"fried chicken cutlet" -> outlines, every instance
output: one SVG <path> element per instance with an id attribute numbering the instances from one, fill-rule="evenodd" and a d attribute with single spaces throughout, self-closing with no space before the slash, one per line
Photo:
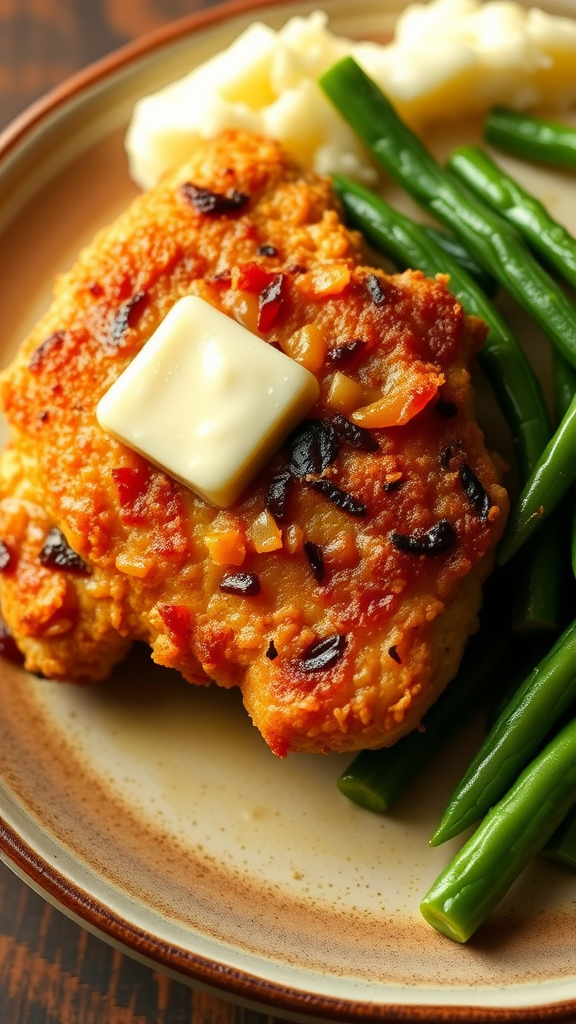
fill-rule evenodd
<path id="1" fill-rule="evenodd" d="M 505 524 L 508 500 L 474 419 L 469 366 L 484 337 L 483 324 L 466 317 L 442 278 L 428 280 L 418 271 L 391 276 L 367 264 L 360 236 L 344 227 L 329 181 L 297 168 L 275 142 L 229 131 L 194 154 L 190 161 L 141 197 L 81 254 L 75 266 L 57 281 L 53 303 L 1 379 L 1 399 L 12 437 L 0 463 L 0 600 L 3 614 L 30 671 L 58 680 L 85 682 L 104 678 L 136 640 L 149 643 L 156 663 L 177 669 L 189 682 L 241 687 L 246 708 L 270 747 L 279 757 L 293 751 L 354 750 L 391 744 L 413 728 L 456 671 L 468 636 L 475 630 L 483 583 Z M 321 399 L 232 508 L 216 509 L 105 432 L 97 424 L 95 406 L 179 299 L 189 293 L 200 297 L 316 372 Z"/>

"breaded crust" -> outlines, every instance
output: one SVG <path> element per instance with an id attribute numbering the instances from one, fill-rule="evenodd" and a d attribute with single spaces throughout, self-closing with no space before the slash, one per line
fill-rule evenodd
<path id="1" fill-rule="evenodd" d="M 53 303 L 1 379 L 1 398 L 13 438 L 0 463 L 0 533 L 6 552 L 0 583 L 1 610 L 31 670 L 62 681 L 102 679 L 136 639 L 150 643 L 155 662 L 178 669 L 190 682 L 241 686 L 247 709 L 274 753 L 357 749 L 390 744 L 415 726 L 457 668 L 467 637 L 476 627 L 482 582 L 505 524 L 508 501 L 474 418 L 468 367 L 483 338 L 483 325 L 467 318 L 441 278 L 430 281 L 417 271 L 391 277 L 367 265 L 359 236 L 343 227 L 329 182 L 296 168 L 274 142 L 230 132 L 211 143 L 97 236 L 57 284 Z M 97 403 L 180 296 L 197 294 L 286 352 L 315 365 L 322 396 L 304 425 L 229 511 L 218 511 L 101 430 L 94 415 Z M 388 425 L 358 432 L 338 410 L 338 384 L 352 382 Z M 222 590 L 224 576 L 251 573 L 260 592 L 243 595 Z M 270 306 L 271 281 L 280 300 Z"/>

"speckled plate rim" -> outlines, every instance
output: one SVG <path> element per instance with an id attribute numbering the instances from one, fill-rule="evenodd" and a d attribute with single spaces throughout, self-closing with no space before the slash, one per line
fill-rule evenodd
<path id="1" fill-rule="evenodd" d="M 467 1004 L 456 1005 L 372 1003 L 320 996 L 277 983 L 208 959 L 176 945 L 169 944 L 116 914 L 101 900 L 97 900 L 56 869 L 7 824 L 0 812 L 0 859 L 23 881 L 78 924 L 151 968 L 161 968 L 176 980 L 198 986 L 211 993 L 262 1013 L 268 1012 L 296 1021 L 326 1020 L 358 1024 L 369 1021 L 464 1022 L 483 1024 L 505 1021 L 526 1024 L 547 1021 L 572 1021 L 576 1010 L 576 1000 L 560 1001 L 537 1007 L 497 1008 Z"/>
<path id="2" fill-rule="evenodd" d="M 217 962 L 165 941 L 129 921 L 73 882 L 11 825 L 0 809 L 0 859 L 37 892 L 79 924 L 151 967 L 160 967 L 176 979 L 193 984 L 261 1012 L 269 1012 L 295 1020 L 309 1021 L 316 1019 L 357 1022 L 382 1020 L 437 1021 L 471 1021 L 475 1022 L 568 1020 L 576 1017 L 576 998 L 537 1006 L 503 1007 L 464 1005 L 365 1002 L 321 996 L 277 983 Z M 234 17 L 292 6 L 284 0 L 229 0 L 215 7 L 200 11 L 162 27 L 121 48 L 70 77 L 24 111 L 0 135 L 0 171 L 56 119 L 78 100 L 114 77 L 128 71 L 151 54 L 196 32 L 213 27 Z M 319 1 L 318 6 L 330 9 L 330 0 Z"/>

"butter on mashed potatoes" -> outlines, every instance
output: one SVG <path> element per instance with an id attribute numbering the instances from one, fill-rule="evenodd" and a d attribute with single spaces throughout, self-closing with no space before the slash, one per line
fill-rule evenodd
<path id="1" fill-rule="evenodd" d="M 306 18 L 294 17 L 278 32 L 257 21 L 228 48 L 192 71 L 189 75 L 137 103 L 126 139 L 131 175 L 142 188 L 152 187 L 165 172 L 186 159 L 197 142 L 213 137 L 228 128 L 237 128 L 275 138 L 302 163 L 322 174 L 341 172 L 371 184 L 378 177 L 364 150 L 322 94 L 316 82 L 319 75 L 340 58 L 351 53 L 388 95 L 401 114 L 414 125 L 484 110 L 502 101 L 520 109 L 567 106 L 576 100 L 576 20 L 549 15 L 536 8 L 528 9 L 511 0 L 433 0 L 409 5 L 397 21 L 394 38 L 388 45 L 351 41 L 329 32 L 327 14 L 318 10 Z"/>

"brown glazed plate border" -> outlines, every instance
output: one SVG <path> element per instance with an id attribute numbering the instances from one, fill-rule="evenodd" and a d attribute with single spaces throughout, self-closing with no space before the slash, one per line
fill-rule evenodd
<path id="1" fill-rule="evenodd" d="M 494 1022 L 523 1022 L 565 1021 L 576 1018 L 576 999 L 534 1007 L 503 1008 L 459 1005 L 386 1004 L 339 999 L 317 995 L 269 981 L 213 961 L 163 941 L 145 930 L 136 927 L 72 882 L 38 854 L 0 815 L 0 856 L 17 874 L 76 921 L 153 967 L 161 966 L 184 982 L 200 984 L 215 994 L 241 1003 L 260 1012 L 268 1012 L 301 1020 L 323 1020 L 360 1023 L 368 1021 L 473 1022 L 479 1024 Z M 1 161 L 48 117 L 75 97 L 147 55 L 193 32 L 211 27 L 232 17 L 287 4 L 285 0 L 228 0 L 221 4 L 192 14 L 152 31 L 71 76 L 34 103 L 0 133 L 0 157 Z"/>
<path id="2" fill-rule="evenodd" d="M 84 924 L 99 937 L 118 945 L 129 955 L 134 955 L 152 967 L 161 967 L 174 974 L 183 982 L 198 983 L 220 997 L 237 1001 L 259 1012 L 267 1012 L 302 1020 L 323 1020 L 360 1024 L 377 1021 L 444 1022 L 469 1022 L 473 1024 L 492 1024 L 496 1022 L 513 1022 L 519 1024 L 539 1024 L 546 1021 L 570 1021 L 576 1013 L 576 1001 L 566 1001 L 533 1008 L 496 1008 L 467 1005 L 386 1004 L 350 1001 L 321 996 L 265 980 L 249 973 L 220 964 L 162 940 L 143 929 L 137 928 L 67 878 L 41 857 L 0 817 L 0 850 L 7 865 L 38 891 L 79 923 Z"/>

